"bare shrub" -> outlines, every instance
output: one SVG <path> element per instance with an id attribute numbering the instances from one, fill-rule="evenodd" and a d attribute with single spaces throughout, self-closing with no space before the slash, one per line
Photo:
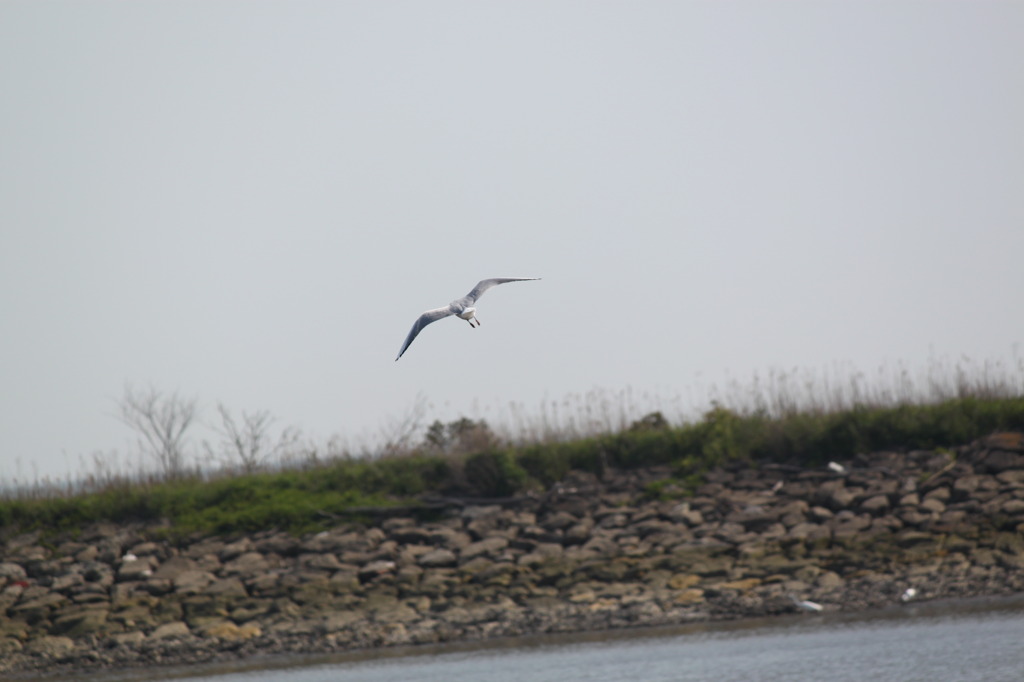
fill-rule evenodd
<path id="1" fill-rule="evenodd" d="M 197 399 L 183 399 L 177 392 L 166 395 L 153 387 L 139 391 L 126 384 L 123 396 L 119 402 L 120 420 L 130 427 L 140 436 L 139 441 L 140 448 L 155 460 L 166 477 L 172 478 L 179 477 L 185 473 L 185 456 L 186 434 L 196 418 Z"/>
<path id="2" fill-rule="evenodd" d="M 253 473 L 266 464 L 268 460 L 279 457 L 298 445 L 301 435 L 296 427 L 285 427 L 275 439 L 271 429 L 275 420 L 268 411 L 242 412 L 240 425 L 225 405 L 218 403 L 218 410 L 221 420 L 220 424 L 212 427 L 222 437 L 219 446 L 220 456 L 227 466 L 233 466 L 236 462 L 245 473 Z M 204 448 L 210 457 L 217 456 L 210 444 L 204 442 Z"/>
<path id="3" fill-rule="evenodd" d="M 411 454 L 412 448 L 413 439 L 420 430 L 428 407 L 427 399 L 421 394 L 417 394 L 410 408 L 400 417 L 389 421 L 381 430 L 381 456 L 398 456 Z"/>

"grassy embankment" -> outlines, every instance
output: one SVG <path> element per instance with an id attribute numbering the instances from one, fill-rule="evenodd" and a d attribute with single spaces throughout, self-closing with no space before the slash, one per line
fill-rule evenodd
<path id="1" fill-rule="evenodd" d="M 374 459 L 344 459 L 272 473 L 140 482 L 120 481 L 86 494 L 0 499 L 0 529 L 72 529 L 94 522 L 167 522 L 167 531 L 175 534 L 248 532 L 274 528 L 304 531 L 372 513 L 372 507 L 414 505 L 426 495 L 509 496 L 550 485 L 573 469 L 599 473 L 607 467 L 626 469 L 656 465 L 670 465 L 672 476 L 648 491 L 653 495 L 685 495 L 709 468 L 738 461 L 754 466 L 772 461 L 813 467 L 862 452 L 890 449 L 904 450 L 947 447 L 965 443 L 998 430 L 1024 430 L 1024 396 L 977 393 L 931 402 L 914 401 L 883 405 L 857 404 L 839 409 L 798 409 L 775 415 L 764 409 L 745 410 L 710 409 L 699 421 L 673 426 L 655 412 L 620 432 L 568 440 L 504 446 L 489 437 L 485 448 L 456 454 L 438 454 L 423 446 L 402 454 Z"/>

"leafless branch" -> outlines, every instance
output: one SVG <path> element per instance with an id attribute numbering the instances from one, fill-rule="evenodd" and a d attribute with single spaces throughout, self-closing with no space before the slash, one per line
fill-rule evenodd
<path id="1" fill-rule="evenodd" d="M 256 471 L 272 457 L 279 456 L 299 442 L 301 435 L 296 427 L 286 427 L 275 442 L 271 436 L 271 426 L 275 420 L 268 411 L 262 410 L 252 413 L 242 412 L 240 426 L 229 411 L 222 403 L 217 408 L 221 418 L 221 425 L 213 427 L 221 436 L 220 448 L 226 460 L 239 462 L 243 470 L 248 473 Z M 206 450 L 212 454 L 212 449 L 207 443 Z"/>
<path id="2" fill-rule="evenodd" d="M 185 437 L 196 416 L 196 399 L 183 399 L 176 392 L 168 395 L 152 387 L 144 390 L 137 390 L 127 385 L 119 405 L 121 421 L 136 431 L 140 438 L 140 447 L 154 458 L 168 477 L 176 477 L 182 475 L 185 469 Z"/>
<path id="3" fill-rule="evenodd" d="M 411 406 L 401 418 L 391 420 L 381 430 L 383 442 L 381 455 L 392 456 L 406 454 L 411 450 L 412 439 L 419 431 L 428 408 L 428 402 L 424 394 L 417 394 Z"/>

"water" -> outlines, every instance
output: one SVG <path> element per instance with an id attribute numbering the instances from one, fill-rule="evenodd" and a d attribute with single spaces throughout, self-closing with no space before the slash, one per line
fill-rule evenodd
<path id="1" fill-rule="evenodd" d="M 612 634 L 548 637 L 506 641 L 496 646 L 390 651 L 328 659 L 303 659 L 301 668 L 281 666 L 216 674 L 169 670 L 167 678 L 150 670 L 144 678 L 136 675 L 106 676 L 98 679 L 116 681 L 173 679 L 187 673 L 189 682 L 388 682 L 399 680 L 438 682 L 486 680 L 490 682 L 704 682 L 804 682 L 822 680 L 833 682 L 891 681 L 908 682 L 1018 682 L 1024 679 L 1024 599 L 999 602 L 933 604 L 858 615 L 825 614 Z"/>

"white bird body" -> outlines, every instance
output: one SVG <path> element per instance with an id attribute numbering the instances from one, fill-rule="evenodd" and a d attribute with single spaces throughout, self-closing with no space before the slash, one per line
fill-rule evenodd
<path id="1" fill-rule="evenodd" d="M 476 309 L 474 305 L 482 294 L 493 286 L 509 282 L 537 280 L 541 278 L 489 278 L 481 281 L 465 296 L 455 300 L 446 306 L 426 311 L 417 319 L 405 340 L 395 361 L 401 357 L 424 327 L 433 322 L 446 317 L 454 315 L 468 322 L 471 327 L 479 326 L 480 322 L 476 317 Z"/>

